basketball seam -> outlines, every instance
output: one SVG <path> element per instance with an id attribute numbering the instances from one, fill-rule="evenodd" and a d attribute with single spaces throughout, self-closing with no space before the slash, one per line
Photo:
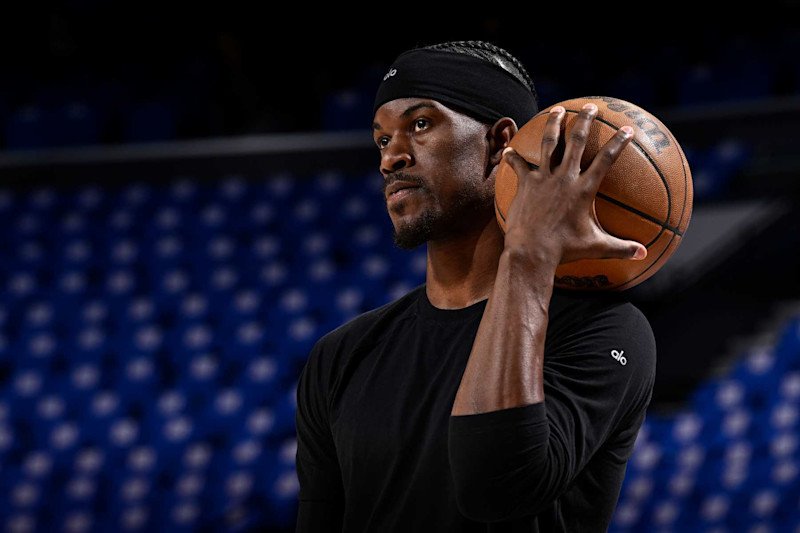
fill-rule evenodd
<path id="1" fill-rule="evenodd" d="M 497 213 L 505 224 L 506 220 L 506 219 L 499 207 L 497 203 L 497 200 L 495 195 L 494 200 L 494 205 L 496 213 Z"/>
<path id="2" fill-rule="evenodd" d="M 622 209 L 653 223 L 659 226 L 659 233 L 650 241 L 643 245 L 648 249 L 659 239 L 666 229 L 662 223 L 653 217 L 650 217 L 644 213 L 632 209 L 628 209 L 628 206 L 608 196 L 601 193 L 597 193 L 596 196 L 598 196 L 602 199 L 621 207 Z M 615 235 L 604 228 L 605 231 L 614 236 L 620 238 L 618 235 Z"/>
<path id="3" fill-rule="evenodd" d="M 671 226 L 650 215 L 625 204 L 614 198 L 597 191 L 596 195 L 601 198 L 630 212 L 658 225 L 663 229 L 669 230 L 682 237 L 683 233 L 679 229 Z"/>
<path id="4" fill-rule="evenodd" d="M 688 162 L 683 151 L 671 131 L 665 126 L 665 129 L 667 133 L 673 141 L 678 149 L 681 159 L 684 176 L 684 194 L 683 205 L 678 224 L 679 229 L 682 225 L 684 216 L 686 213 L 687 200 L 689 183 L 688 182 L 688 174 L 687 172 Z"/>

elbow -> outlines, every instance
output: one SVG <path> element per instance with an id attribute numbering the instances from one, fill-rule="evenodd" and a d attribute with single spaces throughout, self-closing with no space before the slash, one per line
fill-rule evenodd
<path id="1" fill-rule="evenodd" d="M 508 507 L 508 501 L 503 501 L 497 497 L 497 493 L 492 491 L 488 486 L 476 484 L 471 486 L 462 485 L 456 487 L 455 495 L 458 511 L 466 518 L 473 521 L 487 523 L 508 520 L 513 514 Z"/>
<path id="2" fill-rule="evenodd" d="M 515 520 L 527 516 L 535 516 L 552 504 L 557 499 L 557 491 L 552 490 L 542 477 L 532 477 L 523 487 L 513 480 L 506 484 L 500 483 L 487 483 L 476 480 L 472 483 L 456 483 L 455 497 L 458 510 L 466 518 L 473 521 L 487 523 Z"/>
<path id="3" fill-rule="evenodd" d="M 570 470 L 563 454 L 555 453 L 552 447 L 547 446 L 547 442 L 527 442 L 528 446 L 502 452 L 486 453 L 486 448 L 476 449 L 461 445 L 463 441 L 451 441 L 450 463 L 455 498 L 458 509 L 465 518 L 478 522 L 502 522 L 535 515 L 552 505 L 568 484 Z"/>

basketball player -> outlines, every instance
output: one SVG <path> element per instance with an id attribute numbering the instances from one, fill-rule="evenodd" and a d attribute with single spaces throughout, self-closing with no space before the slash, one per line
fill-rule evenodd
<path id="1" fill-rule="evenodd" d="M 592 214 L 592 199 L 607 169 L 630 140 L 631 131 L 622 128 L 600 151 L 589 168 L 581 172 L 579 162 L 596 109 L 583 108 L 561 158 L 553 156 L 565 112 L 555 108 L 547 120 L 541 168 L 532 169 L 507 146 L 520 126 L 537 113 L 536 91 L 520 62 L 505 51 L 485 42 L 458 42 L 411 50 L 398 57 L 379 87 L 375 101 L 374 138 L 380 153 L 386 203 L 398 246 L 410 249 L 427 243 L 427 281 L 398 300 L 364 314 L 324 336 L 312 350 L 298 386 L 297 427 L 297 470 L 300 484 L 297 532 L 398 532 L 605 531 L 610 524 L 633 445 L 651 398 L 655 365 L 655 342 L 644 314 L 619 295 L 586 295 L 554 289 L 555 268 L 561 263 L 582 258 L 642 258 L 646 252 L 642 244 L 613 238 L 599 227 Z M 494 178 L 504 157 L 519 175 L 519 192 L 508 212 L 506 234 L 500 232 L 493 206 Z"/>

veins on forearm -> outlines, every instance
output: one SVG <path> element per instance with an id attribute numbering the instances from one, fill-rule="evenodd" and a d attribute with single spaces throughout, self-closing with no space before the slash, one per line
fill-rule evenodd
<path id="1" fill-rule="evenodd" d="M 545 334 L 547 329 L 549 301 L 552 291 L 552 278 L 546 268 L 521 271 L 530 265 L 515 263 L 513 255 L 502 258 L 494 289 L 487 304 L 454 405 L 453 414 L 474 414 L 529 404 L 543 401 L 542 378 L 542 363 Z"/>

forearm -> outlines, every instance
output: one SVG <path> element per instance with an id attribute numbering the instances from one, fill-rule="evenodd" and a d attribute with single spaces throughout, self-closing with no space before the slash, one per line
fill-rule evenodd
<path id="1" fill-rule="evenodd" d="M 477 414 L 537 403 L 544 401 L 542 370 L 545 339 L 548 321 L 548 310 L 553 288 L 554 265 L 544 257 L 537 257 L 510 246 L 503 253 L 499 261 L 496 279 L 474 342 L 472 350 L 455 399 L 451 414 L 455 416 Z"/>

